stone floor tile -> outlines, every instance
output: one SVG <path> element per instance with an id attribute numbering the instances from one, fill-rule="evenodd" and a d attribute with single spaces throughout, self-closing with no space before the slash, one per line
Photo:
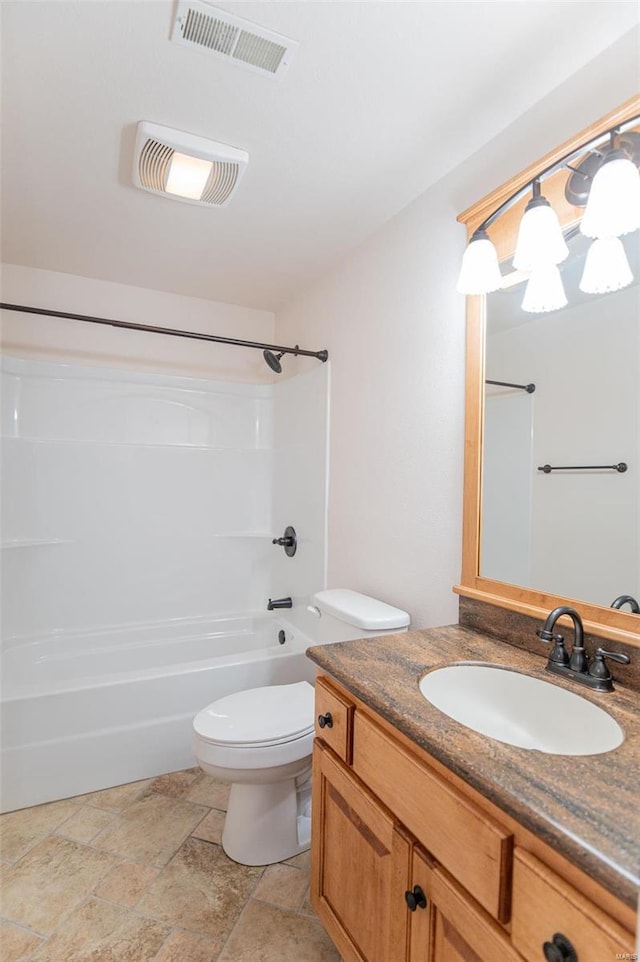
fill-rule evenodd
<path id="1" fill-rule="evenodd" d="M 103 899 L 128 907 L 132 907 L 137 903 L 144 892 L 159 874 L 159 869 L 141 865 L 136 863 L 126 861 L 115 866 L 94 890 L 95 895 Z"/>
<path id="2" fill-rule="evenodd" d="M 138 798 L 150 783 L 152 779 L 147 779 L 130 783 L 75 797 L 74 801 L 97 808 L 115 812 L 122 812 Z"/>
<path id="3" fill-rule="evenodd" d="M 4 921 L 0 921 L 0 957 L 7 962 L 21 962 L 30 958 L 31 954 L 42 942 L 41 938 L 33 934 Z"/>
<path id="4" fill-rule="evenodd" d="M 78 811 L 78 805 L 66 800 L 49 803 L 0 815 L 0 850 L 3 861 L 15 862 L 39 841 L 48 835 L 74 813 Z"/>
<path id="5" fill-rule="evenodd" d="M 89 807 L 76 807 L 74 813 L 54 831 L 56 835 L 77 841 L 88 843 L 116 817 L 113 813 Z"/>
<path id="6" fill-rule="evenodd" d="M 137 905 L 137 912 L 215 939 L 224 939 L 236 922 L 245 903 L 253 891 L 263 871 L 262 867 L 247 867 L 231 861 L 218 846 L 192 837 L 187 840 Z"/>
<path id="7" fill-rule="evenodd" d="M 169 927 L 151 919 L 145 919 L 127 912 L 120 907 L 91 897 L 70 915 L 59 929 L 33 956 L 33 962 L 152 962 L 170 931 Z"/>
<path id="8" fill-rule="evenodd" d="M 221 942 L 187 932 L 175 930 L 166 941 L 154 962 L 213 962 L 217 959 L 222 946 Z"/>
<path id="9" fill-rule="evenodd" d="M 301 904 L 309 883 L 308 873 L 289 865 L 281 864 L 277 864 L 267 867 L 254 892 L 252 897 L 286 909 L 297 910 Z"/>
<path id="10" fill-rule="evenodd" d="M 157 866 L 164 865 L 203 818 L 206 813 L 205 809 L 190 802 L 152 793 L 143 795 L 96 837 L 92 843 L 95 848 L 117 854 L 124 858 Z"/>
<path id="11" fill-rule="evenodd" d="M 192 836 L 217 844 L 221 844 L 222 833 L 226 816 L 225 812 L 214 809 L 212 809 L 192 832 Z"/>
<path id="12" fill-rule="evenodd" d="M 310 872 L 311 862 L 311 853 L 309 849 L 297 855 L 285 860 L 284 864 L 290 865 Z"/>
<path id="13" fill-rule="evenodd" d="M 313 919 L 298 915 L 259 901 L 251 901 L 246 907 L 219 957 L 219 962 L 339 962 L 340 957 L 322 926 Z"/>
<path id="14" fill-rule="evenodd" d="M 192 785 L 187 794 L 187 799 L 195 803 L 200 804 L 226 812 L 231 784 L 218 781 L 210 776 L 204 774 Z"/>
<path id="15" fill-rule="evenodd" d="M 162 775 L 152 780 L 145 791 L 150 792 L 154 792 L 172 797 L 180 798 L 185 797 L 195 781 L 202 775 L 202 770 L 198 767 L 190 769 Z"/>
<path id="16" fill-rule="evenodd" d="M 117 860 L 107 853 L 99 852 L 71 840 L 50 836 L 31 849 L 19 862 L 3 873 L 0 895 L 2 914 L 6 919 L 45 935 L 51 933 L 57 926 L 61 918 L 87 897 L 92 890 L 114 865 Z"/>

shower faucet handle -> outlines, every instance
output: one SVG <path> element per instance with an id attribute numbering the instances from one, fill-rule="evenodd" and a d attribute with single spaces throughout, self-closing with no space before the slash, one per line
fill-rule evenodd
<path id="1" fill-rule="evenodd" d="M 292 557 L 295 555 L 297 548 L 297 538 L 295 530 L 292 526 L 287 526 L 285 529 L 284 536 L 280 538 L 275 538 L 272 540 L 272 544 L 284 547 L 285 552 L 288 557 Z"/>

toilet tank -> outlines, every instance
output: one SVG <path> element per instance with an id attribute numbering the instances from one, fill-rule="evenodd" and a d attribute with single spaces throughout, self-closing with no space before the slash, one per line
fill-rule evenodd
<path id="1" fill-rule="evenodd" d="M 407 631 L 410 621 L 408 613 L 391 605 L 350 589 L 328 589 L 316 593 L 313 598 L 313 604 L 319 614 L 316 630 L 317 643 L 322 644 Z"/>

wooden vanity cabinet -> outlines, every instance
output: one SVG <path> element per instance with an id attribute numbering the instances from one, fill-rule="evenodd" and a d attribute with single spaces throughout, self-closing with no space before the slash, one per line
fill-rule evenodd
<path id="1" fill-rule="evenodd" d="M 345 962 L 404 962 L 406 955 L 407 931 L 407 910 L 404 898 L 410 871 L 411 843 L 394 818 L 352 773 L 344 767 L 327 747 L 318 742 L 314 748 L 313 772 L 312 869 L 312 901 Z"/>
<path id="2" fill-rule="evenodd" d="M 634 952 L 634 936 L 540 859 L 541 843 L 517 833 L 507 815 L 503 826 L 477 792 L 444 778 L 422 750 L 411 751 L 377 716 L 323 676 L 316 681 L 317 718 L 331 714 L 336 724 L 317 728 L 313 762 L 312 903 L 345 962 L 545 962 L 544 943 L 563 930 L 576 944 L 578 962 L 605 962 Z M 525 849 L 529 840 L 536 854 Z M 557 868 L 557 856 L 548 859 Z M 575 881 L 575 869 L 567 874 Z"/>
<path id="3" fill-rule="evenodd" d="M 511 945 L 507 934 L 428 854 L 415 844 L 413 849 L 410 888 L 413 893 L 416 885 L 424 892 L 427 904 L 422 911 L 418 908 L 409 916 L 409 962 L 499 962 L 523 962 Z"/>

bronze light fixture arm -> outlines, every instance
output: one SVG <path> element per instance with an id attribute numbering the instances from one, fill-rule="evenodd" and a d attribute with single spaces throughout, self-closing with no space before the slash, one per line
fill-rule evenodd
<path id="1" fill-rule="evenodd" d="M 474 233 L 485 231 L 498 217 L 509 209 L 526 194 L 531 190 L 532 185 L 543 180 L 563 167 L 567 167 L 571 170 L 583 174 L 578 169 L 570 166 L 570 162 L 588 151 L 596 152 L 595 148 L 602 145 L 607 141 L 637 125 L 640 121 L 640 116 L 636 116 L 623 124 L 619 124 L 601 133 L 564 156 L 538 173 L 534 178 L 521 187 L 511 195 L 501 204 L 479 225 Z"/>

